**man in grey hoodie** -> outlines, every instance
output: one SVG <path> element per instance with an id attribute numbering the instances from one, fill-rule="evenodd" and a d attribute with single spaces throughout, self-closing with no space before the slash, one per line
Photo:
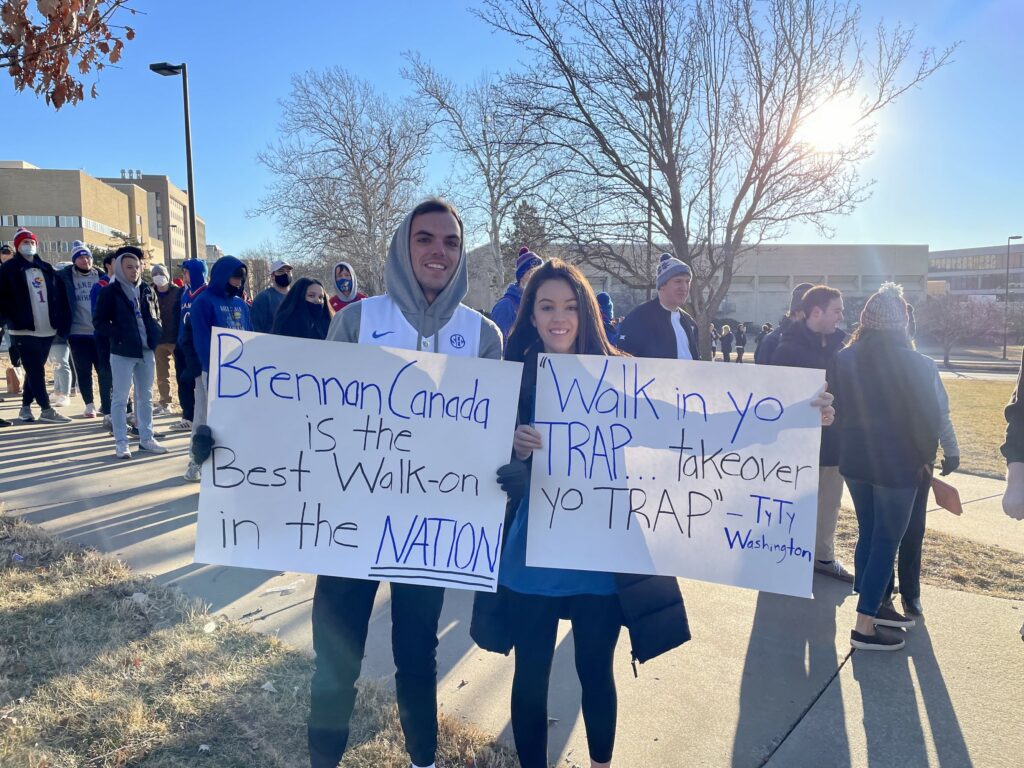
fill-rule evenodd
<path id="1" fill-rule="evenodd" d="M 501 359 L 501 335 L 494 323 L 461 303 L 468 289 L 468 271 L 463 245 L 462 223 L 455 208 L 444 200 L 430 199 L 416 207 L 397 229 L 389 248 L 384 277 L 386 294 L 353 303 L 333 318 L 327 340 L 387 346 L 456 355 Z M 308 732 L 312 768 L 335 768 L 346 748 L 358 677 L 378 582 L 353 578 L 318 576 L 312 614 L 316 668 L 311 683 L 311 707 Z M 433 768 L 437 743 L 437 629 L 444 598 L 443 588 L 396 583 L 391 585 L 392 637 L 399 714 L 413 768 Z"/>

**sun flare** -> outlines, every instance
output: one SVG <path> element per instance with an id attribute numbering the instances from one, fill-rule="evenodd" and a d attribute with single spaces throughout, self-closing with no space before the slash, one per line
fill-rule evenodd
<path id="1" fill-rule="evenodd" d="M 834 98 L 825 103 L 804 118 L 797 132 L 798 141 L 809 145 L 819 152 L 832 152 L 853 143 L 858 133 L 858 119 L 860 115 L 858 102 L 852 98 Z"/>

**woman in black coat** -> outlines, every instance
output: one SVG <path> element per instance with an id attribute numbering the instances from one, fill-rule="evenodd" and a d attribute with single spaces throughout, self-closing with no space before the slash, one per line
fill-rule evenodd
<path id="1" fill-rule="evenodd" d="M 596 766 L 612 759 L 617 715 L 617 700 L 612 661 L 622 625 L 630 632 L 634 660 L 643 662 L 678 646 L 691 638 L 678 583 L 674 578 L 532 567 L 525 564 L 527 522 L 529 513 L 529 464 L 533 451 L 541 447 L 540 433 L 529 425 L 534 419 L 537 356 L 540 352 L 606 355 L 622 355 L 605 337 L 595 294 L 580 270 L 558 259 L 551 259 L 533 273 L 521 301 L 520 310 L 506 345 L 506 359 L 524 362 L 518 425 L 513 441 L 514 461 L 499 470 L 499 481 L 510 497 L 510 518 L 499 574 L 505 619 L 516 652 L 511 711 L 514 738 L 522 768 L 547 768 L 547 704 L 549 679 L 559 619 L 568 618 L 573 624 L 577 671 L 582 689 L 583 711 L 591 759 Z M 483 595 L 474 605 L 474 628 L 481 628 L 478 606 L 493 602 L 494 595 Z"/>
<path id="2" fill-rule="evenodd" d="M 851 634 L 851 646 L 863 650 L 898 650 L 904 646 L 903 633 L 891 634 L 875 627 L 910 628 L 916 623 L 884 602 L 897 551 L 909 523 L 918 493 L 927 493 L 927 483 L 938 448 L 941 418 L 935 383 L 934 361 L 916 352 L 907 332 L 908 310 L 900 286 L 887 282 L 867 302 L 848 345 L 837 353 L 828 379 L 835 398 L 840 447 L 839 468 L 849 488 L 860 528 L 855 553 L 855 591 L 859 593 L 856 624 Z"/>
<path id="3" fill-rule="evenodd" d="M 305 277 L 297 280 L 290 289 L 287 295 L 275 313 L 272 330 L 272 334 L 301 338 L 325 340 L 332 317 L 331 309 L 325 300 L 325 292 L 321 281 Z"/>

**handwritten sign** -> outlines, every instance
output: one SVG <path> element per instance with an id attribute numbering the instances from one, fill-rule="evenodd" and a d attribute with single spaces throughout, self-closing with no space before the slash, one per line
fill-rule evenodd
<path id="1" fill-rule="evenodd" d="M 798 596 L 810 596 L 816 523 L 820 413 L 808 403 L 824 386 L 823 371 L 703 362 L 542 354 L 539 360 L 535 424 L 545 444 L 533 457 L 527 563 L 534 566 L 680 576 Z"/>
<path id="2" fill-rule="evenodd" d="M 506 498 L 495 482 L 495 470 L 508 461 L 515 424 L 521 365 L 373 346 L 295 339 L 216 328 L 211 349 L 208 420 L 217 445 L 203 467 L 195 557 L 199 562 L 491 591 L 496 588 Z"/>

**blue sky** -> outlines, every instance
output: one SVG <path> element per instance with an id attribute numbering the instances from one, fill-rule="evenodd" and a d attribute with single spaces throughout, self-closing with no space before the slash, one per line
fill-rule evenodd
<path id="1" fill-rule="evenodd" d="M 80 168 L 94 176 L 117 175 L 122 167 L 168 175 L 184 189 L 185 179 L 180 81 L 151 74 L 147 64 L 161 60 L 189 62 L 197 206 L 207 223 L 207 239 L 234 254 L 266 238 L 283 242 L 276 223 L 264 217 L 247 219 L 271 179 L 254 157 L 275 138 L 281 99 L 287 95 L 292 73 L 339 65 L 372 82 L 382 91 L 397 96 L 410 91 L 400 75 L 403 51 L 416 50 L 454 80 L 469 82 L 484 72 L 515 66 L 522 53 L 506 36 L 496 34 L 469 12 L 466 2 L 307 0 L 285 4 L 264 1 L 182 0 L 174 3 L 137 0 L 136 39 L 127 45 L 119 68 L 104 71 L 98 81 L 99 99 L 55 112 L 31 94 L 15 94 L 5 74 L 0 80 L 0 108 L 6 117 L 0 138 L 0 159 L 20 159 L 47 168 Z M 936 249 L 998 244 L 1024 229 L 1024 46 L 1024 3 L 1014 0 L 870 0 L 864 4 L 865 17 L 918 25 L 917 44 L 939 46 L 962 39 L 955 62 L 881 115 L 874 157 L 862 166 L 863 176 L 876 179 L 872 198 L 850 216 L 833 219 L 837 243 L 926 243 Z M 786 242 L 821 242 L 813 228 L 794 227 Z M 429 167 L 437 184 L 444 179 L 444 159 L 439 157 Z"/>

